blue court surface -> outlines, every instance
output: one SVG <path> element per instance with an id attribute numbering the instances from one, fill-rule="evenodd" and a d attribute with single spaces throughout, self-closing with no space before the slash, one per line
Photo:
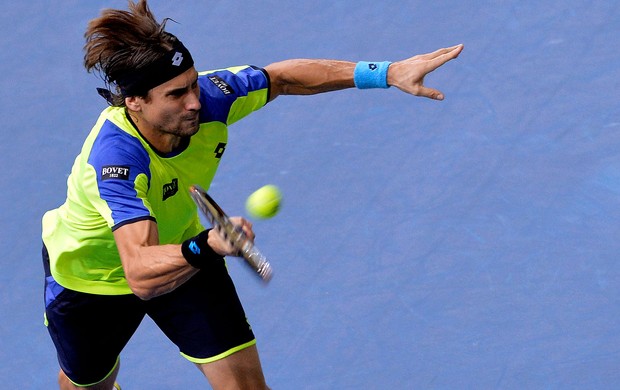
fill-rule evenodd
<path id="1" fill-rule="evenodd" d="M 267 182 L 280 186 L 285 197 L 281 213 L 272 220 L 256 221 L 257 243 L 275 267 L 274 281 L 265 287 L 235 258 L 229 259 L 230 269 L 256 335 L 266 377 L 272 389 L 620 389 L 620 3 L 613 1 L 307 1 L 151 1 L 157 19 L 172 18 L 168 28 L 185 42 L 201 70 L 249 63 L 261 66 L 280 60 L 299 57 L 392 61 L 464 42 L 462 55 L 427 77 L 426 84 L 444 91 L 447 100 L 439 102 L 412 97 L 397 90 L 349 90 L 312 97 L 282 97 L 230 128 L 230 142 L 210 193 L 232 215 L 244 215 L 244 198 Z M 86 134 L 105 105 L 94 89 L 103 83 L 81 67 L 85 24 L 105 7 L 126 8 L 126 1 L 5 1 L 0 24 L 1 151 L 2 253 L 0 276 L 0 387 L 8 389 L 54 389 L 58 368 L 53 347 L 43 324 L 40 217 L 64 201 L 66 176 Z M 124 389 L 196 389 L 208 386 L 202 376 L 147 318 L 124 352 L 119 380 Z"/>

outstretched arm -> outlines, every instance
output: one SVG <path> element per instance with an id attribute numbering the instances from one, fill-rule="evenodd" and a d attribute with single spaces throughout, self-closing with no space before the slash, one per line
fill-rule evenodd
<path id="1" fill-rule="evenodd" d="M 271 64 L 265 67 L 271 82 L 271 88 L 270 101 L 281 95 L 308 95 L 344 89 L 354 87 L 353 73 L 356 64 L 352 62 L 344 61 L 320 59 L 292 59 Z"/>
<path id="2" fill-rule="evenodd" d="M 271 82 L 271 90 L 270 101 L 281 95 L 308 95 L 356 87 L 355 75 L 356 63 L 347 61 L 316 59 L 292 59 L 270 64 L 264 68 L 268 72 Z M 443 100 L 444 96 L 440 91 L 424 86 L 424 80 L 425 76 L 449 61 L 458 57 L 463 48 L 463 44 L 440 49 L 431 53 L 417 55 L 404 60 L 395 62 L 390 64 L 387 73 L 387 86 L 394 86 L 407 93 L 417 96 L 425 97 L 437 100 Z"/>

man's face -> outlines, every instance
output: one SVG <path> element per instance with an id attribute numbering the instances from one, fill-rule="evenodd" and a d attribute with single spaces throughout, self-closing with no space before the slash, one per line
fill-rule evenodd
<path id="1" fill-rule="evenodd" d="M 201 107 L 199 100 L 199 89 L 197 81 L 197 71 L 193 67 L 178 76 L 150 90 L 147 97 L 140 102 L 140 121 L 137 125 L 141 131 L 146 131 L 157 136 L 171 135 L 181 137 L 193 136 L 199 129 L 199 111 Z"/>

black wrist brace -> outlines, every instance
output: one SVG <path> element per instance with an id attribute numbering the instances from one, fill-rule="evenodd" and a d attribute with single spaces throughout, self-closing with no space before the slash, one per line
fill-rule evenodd
<path id="1" fill-rule="evenodd" d="M 222 259 L 223 257 L 214 251 L 208 244 L 208 234 L 211 229 L 207 229 L 196 236 L 184 241 L 181 246 L 181 249 L 183 256 L 190 265 L 196 268 L 202 269 L 209 266 L 210 262 L 216 259 Z"/>

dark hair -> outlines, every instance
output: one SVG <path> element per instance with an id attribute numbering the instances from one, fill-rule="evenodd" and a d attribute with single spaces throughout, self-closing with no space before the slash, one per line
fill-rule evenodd
<path id="1" fill-rule="evenodd" d="M 84 66 L 88 72 L 96 71 L 109 88 L 114 83 L 114 89 L 110 88 L 108 100 L 113 106 L 124 106 L 124 98 L 121 94 L 117 82 L 121 77 L 129 72 L 138 70 L 155 62 L 167 53 L 179 39 L 164 30 L 167 19 L 158 24 L 147 4 L 146 0 L 140 0 L 136 3 L 129 0 L 128 5 L 128 11 L 113 9 L 104 9 L 99 17 L 90 21 L 84 35 L 86 39 L 84 61 Z M 149 91 L 144 91 L 145 97 Z"/>

